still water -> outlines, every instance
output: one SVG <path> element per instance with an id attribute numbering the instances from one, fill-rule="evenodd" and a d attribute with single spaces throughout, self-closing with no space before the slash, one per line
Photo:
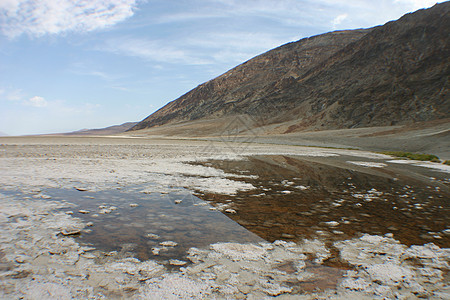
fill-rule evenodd
<path id="1" fill-rule="evenodd" d="M 448 174 L 425 170 L 419 171 L 408 166 L 389 166 L 380 169 L 342 167 L 345 163 L 323 158 L 319 162 L 284 156 L 253 157 L 243 161 L 210 161 L 203 164 L 221 169 L 229 173 L 253 175 L 244 179 L 236 177 L 251 184 L 256 188 L 231 196 L 193 192 L 178 186 L 169 193 L 143 193 L 145 186 L 114 187 L 106 191 L 82 191 L 75 189 L 47 189 L 41 192 L 51 196 L 51 200 L 67 201 L 74 206 L 62 210 L 93 225 L 76 237 L 80 242 L 91 245 L 104 252 L 116 251 L 123 255 L 136 257 L 141 260 L 153 259 L 165 263 L 171 259 L 185 260 L 187 250 L 192 247 L 203 248 L 218 242 L 236 242 L 243 243 L 267 241 L 273 242 L 278 239 L 300 242 L 305 238 L 322 240 L 330 246 L 335 241 L 358 237 L 364 233 L 380 235 L 388 234 L 406 245 L 432 243 L 442 247 L 450 247 L 449 199 L 450 199 Z M 334 253 L 327 265 L 341 268 L 338 253 Z M 175 242 L 176 246 L 164 247 L 161 243 L 169 241 Z M 226 213 L 225 209 L 231 209 L 233 213 Z M 213 209 L 221 208 L 222 212 Z"/>
<path id="2" fill-rule="evenodd" d="M 444 247 L 450 247 L 450 211 L 449 174 L 416 167 L 386 163 L 385 168 L 369 168 L 355 167 L 345 161 L 356 158 L 347 157 L 331 158 L 319 158 L 320 162 L 285 156 L 266 156 L 262 157 L 252 157 L 244 161 L 211 161 L 203 163 L 231 173 L 238 173 L 256 176 L 245 181 L 254 185 L 256 189 L 239 193 L 234 196 L 197 193 L 198 196 L 217 206 L 228 204 L 231 198 L 233 204 L 231 208 L 237 211 L 231 218 L 257 235 L 271 242 L 278 239 L 300 241 L 305 238 L 320 239 L 330 244 L 335 241 L 357 237 L 364 233 L 379 235 L 389 234 L 406 245 L 432 243 Z"/>
<path id="3" fill-rule="evenodd" d="M 156 193 L 146 194 L 138 191 L 143 187 L 131 187 L 126 188 L 92 192 L 88 191 L 49 189 L 44 192 L 56 200 L 65 200 L 76 205 L 76 206 L 62 210 L 68 212 L 72 211 L 73 215 L 93 224 L 86 232 L 82 232 L 77 238 L 80 242 L 90 244 L 102 251 L 116 251 L 131 255 L 141 260 L 153 259 L 160 261 L 166 261 L 170 259 L 185 259 L 186 251 L 192 247 L 206 247 L 212 243 L 233 241 L 243 243 L 263 241 L 257 236 L 219 212 L 211 210 L 208 204 L 183 189 L 167 194 Z M 174 247 L 162 247 L 161 242 L 172 241 L 178 244 Z M 160 248 L 159 254 L 154 253 L 154 248 Z"/>

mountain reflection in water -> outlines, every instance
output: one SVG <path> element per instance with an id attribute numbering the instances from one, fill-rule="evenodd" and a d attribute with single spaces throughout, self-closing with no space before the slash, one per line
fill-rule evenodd
<path id="1" fill-rule="evenodd" d="M 229 204 L 231 199 L 233 204 L 229 206 L 238 212 L 228 216 L 259 236 L 271 242 L 278 239 L 300 241 L 305 238 L 319 238 L 329 242 L 352 238 L 362 233 L 381 235 L 389 233 L 396 239 L 407 245 L 433 242 L 441 247 L 450 247 L 449 236 L 441 231 L 448 229 L 450 212 L 448 203 L 449 195 L 447 174 L 435 171 L 421 170 L 424 174 L 414 174 L 410 166 L 389 166 L 385 168 L 339 167 L 343 162 L 336 162 L 336 158 L 320 158 L 320 161 L 333 162 L 338 166 L 286 156 L 261 156 L 242 161 L 210 161 L 204 164 L 222 169 L 227 172 L 257 175 L 257 177 L 244 180 L 256 186 L 256 190 L 241 192 L 232 197 L 228 195 L 200 194 L 199 196 L 217 206 Z M 419 179 L 430 175 L 444 177 L 441 181 L 436 177 L 434 184 Z"/>

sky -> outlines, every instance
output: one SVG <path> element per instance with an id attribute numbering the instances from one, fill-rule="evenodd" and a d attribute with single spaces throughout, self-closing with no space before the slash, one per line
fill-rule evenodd
<path id="1" fill-rule="evenodd" d="M 188 0 L 0 0 L 0 131 L 9 135 L 21 135 L 66 132 L 87 128 L 99 128 L 131 121 L 140 121 L 161 107 L 204 82 L 216 77 L 246 60 L 280 45 L 307 37 L 336 30 L 373 27 L 397 19 L 406 13 L 434 5 L 436 1 L 424 0 Z"/>

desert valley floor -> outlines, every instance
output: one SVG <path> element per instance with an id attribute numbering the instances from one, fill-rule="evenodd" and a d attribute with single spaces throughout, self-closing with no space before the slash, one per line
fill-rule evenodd
<path id="1" fill-rule="evenodd" d="M 370 151 L 256 143 L 243 141 L 205 141 L 190 139 L 170 139 L 123 136 L 109 137 L 83 137 L 39 136 L 39 137 L 0 137 L 0 298 L 51 299 L 119 299 L 123 298 L 178 299 L 263 299 L 275 297 L 282 299 L 412 299 L 417 298 L 450 299 L 449 274 L 450 245 L 449 204 L 450 166 L 438 163 L 403 160 Z"/>

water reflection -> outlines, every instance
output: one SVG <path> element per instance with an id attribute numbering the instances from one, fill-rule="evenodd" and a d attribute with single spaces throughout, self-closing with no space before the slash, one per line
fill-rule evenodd
<path id="1" fill-rule="evenodd" d="M 263 240 L 217 211 L 211 211 L 208 204 L 184 190 L 168 194 L 162 194 L 158 193 L 146 194 L 138 192 L 139 187 L 131 187 L 126 189 L 92 192 L 86 191 L 49 189 L 44 192 L 52 196 L 52 200 L 63 199 L 78 206 L 63 211 L 73 211 L 73 215 L 93 224 L 88 233 L 84 232 L 77 238 L 82 242 L 90 244 L 103 251 L 116 251 L 136 257 L 141 260 L 152 259 L 162 261 L 166 261 L 170 259 L 185 259 L 186 251 L 192 247 L 206 247 L 212 243 L 232 241 L 244 243 L 261 241 Z M 160 245 L 166 241 L 172 241 L 178 244 L 174 247 Z"/>
<path id="2" fill-rule="evenodd" d="M 413 178 L 409 169 L 405 169 L 405 174 L 387 167 L 376 171 L 369 168 L 365 172 L 284 156 L 252 157 L 245 161 L 210 161 L 206 163 L 230 172 L 258 175 L 258 179 L 245 179 L 255 186 L 256 190 L 241 192 L 232 197 L 224 195 L 204 194 L 198 193 L 200 197 L 218 206 L 232 202 L 231 207 L 238 212 L 228 216 L 261 237 L 269 241 L 280 239 L 299 241 L 305 238 L 320 238 L 330 242 L 354 237 L 362 233 L 367 233 L 381 235 L 389 233 L 406 245 L 421 244 L 432 242 L 442 247 L 450 247 L 449 235 L 442 231 L 449 227 L 450 210 L 448 203 L 449 195 L 448 188 L 441 184 L 434 186 Z"/>

